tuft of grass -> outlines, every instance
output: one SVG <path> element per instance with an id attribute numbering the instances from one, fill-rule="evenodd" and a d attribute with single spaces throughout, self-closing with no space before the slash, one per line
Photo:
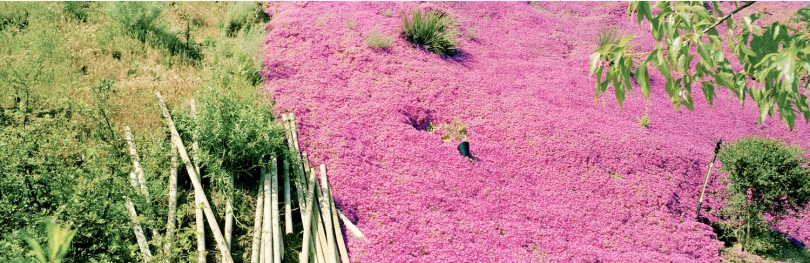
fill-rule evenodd
<path id="1" fill-rule="evenodd" d="M 72 2 L 65 2 L 65 12 L 71 15 L 76 19 L 81 22 L 86 22 L 89 15 L 87 11 L 91 3 L 87 2 L 76 2 L 70 1 Z"/>
<path id="2" fill-rule="evenodd" d="M 356 25 L 356 21 L 350 18 L 346 18 L 345 20 L 345 24 L 348 29 L 353 30 L 355 29 Z"/>
<path id="3" fill-rule="evenodd" d="M 368 34 L 365 39 L 366 43 L 369 47 L 381 49 L 387 48 L 391 46 L 394 40 L 394 36 L 387 36 L 382 34 L 377 30 L 375 29 Z"/>
<path id="4" fill-rule="evenodd" d="M 637 118 L 637 122 L 643 127 L 645 128 L 649 128 L 650 123 L 650 119 L 648 114 L 645 113 L 645 114 Z"/>
<path id="5" fill-rule="evenodd" d="M 431 123 L 427 130 L 429 132 L 442 134 L 441 135 L 442 140 L 446 142 L 450 142 L 451 140 L 462 141 L 466 140 L 468 126 L 457 119 L 454 118 L 451 124 L 442 123 L 435 125 Z"/>
<path id="6" fill-rule="evenodd" d="M 477 34 L 478 30 L 477 27 L 471 27 L 473 28 L 468 28 L 465 30 L 465 34 L 466 34 L 468 40 L 473 41 L 475 41 L 477 38 Z"/>
<path id="7" fill-rule="evenodd" d="M 255 2 L 230 2 L 226 8 L 226 15 L 225 24 L 223 25 L 223 29 L 227 36 L 234 37 L 241 29 L 251 27 L 249 26 L 269 22 L 270 18 L 265 12 L 261 3 Z"/>
<path id="8" fill-rule="evenodd" d="M 382 14 L 387 17 L 391 17 L 393 15 L 393 11 L 391 9 L 388 9 L 384 10 Z"/>
<path id="9" fill-rule="evenodd" d="M 426 49 L 436 54 L 444 56 L 453 56 L 459 51 L 456 45 L 459 34 L 456 28 L 456 22 L 448 15 L 444 13 L 432 10 L 425 12 L 417 9 L 412 12 L 410 18 L 403 14 L 402 19 L 405 38 L 410 42 L 415 44 L 422 45 Z"/>
<path id="10" fill-rule="evenodd" d="M 617 44 L 619 40 L 619 35 L 615 28 L 611 27 L 600 31 L 599 34 L 596 39 L 596 44 L 600 47 L 601 47 L 607 44 Z"/>

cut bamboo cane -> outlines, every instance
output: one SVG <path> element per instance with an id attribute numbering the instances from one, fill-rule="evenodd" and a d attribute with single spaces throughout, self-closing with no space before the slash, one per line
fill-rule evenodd
<path id="1" fill-rule="evenodd" d="M 251 252 L 251 263 L 260 263 L 260 249 L 262 233 L 262 221 L 264 202 L 264 189 L 263 185 L 266 176 L 264 167 L 262 169 L 260 182 L 257 197 L 257 204 L 256 208 L 255 217 L 253 237 L 253 242 Z"/>
<path id="2" fill-rule="evenodd" d="M 320 173 L 321 191 L 319 196 L 321 207 L 322 217 L 326 234 L 327 241 L 326 254 L 328 262 L 335 263 L 337 262 L 336 254 L 335 252 L 336 244 L 331 217 L 331 206 L 329 200 L 328 194 L 329 188 L 328 181 L 326 173 L 326 168 L 325 164 L 320 164 Z"/>
<path id="3" fill-rule="evenodd" d="M 295 120 L 295 115 L 294 113 L 290 113 L 289 116 L 292 126 L 292 136 L 295 147 L 296 152 L 300 152 L 301 150 L 298 142 L 297 133 L 297 126 Z"/>
<path id="4" fill-rule="evenodd" d="M 317 237 L 316 249 L 318 250 L 318 255 L 322 257 L 320 262 L 328 263 L 330 262 L 326 254 L 326 249 L 328 246 L 323 220 L 321 214 L 319 205 L 321 198 L 321 191 L 318 185 L 317 181 L 312 182 L 315 186 L 315 190 L 313 194 L 314 203 L 313 210 L 314 217 L 315 223 L 314 229 Z M 315 168 L 311 168 L 311 173 L 316 174 Z"/>
<path id="5" fill-rule="evenodd" d="M 175 228 L 177 201 L 177 171 L 178 167 L 177 156 L 177 150 L 176 146 L 172 144 L 171 147 L 171 165 L 169 183 L 169 207 L 167 223 L 166 238 L 166 242 L 164 245 L 164 253 L 165 257 L 164 262 L 168 263 L 171 262 L 171 251 Z"/>
<path id="6" fill-rule="evenodd" d="M 326 193 L 330 202 L 331 208 L 331 215 L 334 229 L 336 236 L 336 241 L 338 248 L 339 255 L 342 263 L 349 263 L 349 260 L 343 234 L 339 223 L 337 214 L 337 210 L 331 190 L 331 185 L 329 191 L 325 191 L 325 195 Z"/>
<path id="7" fill-rule="evenodd" d="M 314 206 L 314 196 L 313 194 L 315 190 L 315 174 L 310 172 L 309 181 L 309 185 L 306 192 L 303 196 L 305 200 L 302 212 L 303 223 L 303 227 L 304 231 L 303 236 L 302 252 L 298 261 L 306 263 L 309 258 L 309 254 L 311 249 L 305 249 L 310 247 L 312 239 L 312 226 Z"/>
<path id="8" fill-rule="evenodd" d="M 197 245 L 197 263 L 206 263 L 206 252 L 204 226 L 204 215 L 201 203 L 204 196 L 195 191 L 195 221 Z M 195 123 L 192 135 L 193 142 L 192 145 L 192 151 L 193 165 L 197 174 L 200 175 L 199 162 L 199 158 L 198 154 L 199 150 L 197 139 L 197 111 L 194 98 L 192 98 L 190 102 L 192 117 Z"/>
<path id="9" fill-rule="evenodd" d="M 271 199 L 272 225 L 273 233 L 272 231 L 273 245 L 273 263 L 281 263 L 280 246 L 280 234 L 278 202 L 278 183 L 277 162 L 275 158 L 271 158 L 270 169 L 271 173 L 270 174 Z"/>
<path id="10" fill-rule="evenodd" d="M 137 176 L 135 172 L 130 172 L 130 181 L 131 185 L 136 191 L 137 192 L 140 188 L 138 181 Z"/>
<path id="11" fill-rule="evenodd" d="M 156 92 L 163 115 L 170 129 L 172 136 L 171 136 L 173 143 L 177 146 L 180 156 L 184 163 L 196 192 L 203 196 L 201 201 L 204 204 L 203 211 L 207 219 L 209 226 L 212 230 L 214 236 L 218 247 L 223 255 L 224 262 L 229 263 L 233 262 L 230 252 L 225 243 L 225 241 L 221 231 L 216 221 L 214 213 L 210 208 L 209 202 L 204 196 L 201 183 L 195 168 L 193 166 L 183 143 L 171 118 L 171 116 L 160 93 L 161 92 Z"/>
<path id="12" fill-rule="evenodd" d="M 289 162 L 285 162 L 284 171 L 284 196 L 285 218 L 285 234 L 292 234 L 293 230 L 292 221 L 292 209 L 290 187 L 290 178 L 289 173 L 290 167 Z"/>
<path id="13" fill-rule="evenodd" d="M 234 183 L 233 180 L 234 180 L 232 175 L 228 174 L 230 178 L 229 183 L 228 196 L 226 200 L 225 217 L 224 234 L 226 245 L 230 251 L 231 247 L 233 223 L 233 213 L 232 202 L 233 196 L 232 191 Z"/>
<path id="14" fill-rule="evenodd" d="M 302 159 L 304 170 L 305 171 L 309 171 L 310 169 L 308 161 L 308 157 L 306 152 L 301 152 Z"/>
<path id="15" fill-rule="evenodd" d="M 148 189 L 143 170 L 140 164 L 140 159 L 135 147 L 132 137 L 131 131 L 128 125 L 124 127 L 126 141 L 129 147 L 129 151 L 132 158 L 133 165 L 137 176 L 141 192 L 145 197 L 148 203 L 150 202 Z"/>
<path id="16" fill-rule="evenodd" d="M 271 235 L 272 233 L 271 229 L 272 225 L 271 196 L 271 180 L 269 174 L 265 174 L 265 178 L 262 183 L 262 185 L 265 189 L 264 194 L 263 215 L 262 230 L 261 249 L 261 253 L 260 257 L 261 261 L 267 263 L 271 262 L 272 256 L 272 239 Z"/>
<path id="17" fill-rule="evenodd" d="M 149 249 L 146 237 L 144 234 L 138 219 L 137 213 L 131 200 L 126 196 L 124 196 L 126 207 L 129 212 L 131 219 L 133 223 L 133 230 L 141 252 L 145 263 L 151 260 L 152 255 Z"/>
<path id="18" fill-rule="evenodd" d="M 360 230 L 338 209 L 337 211 L 340 218 L 343 222 L 350 234 L 355 237 L 362 240 L 366 240 L 366 238 Z"/>

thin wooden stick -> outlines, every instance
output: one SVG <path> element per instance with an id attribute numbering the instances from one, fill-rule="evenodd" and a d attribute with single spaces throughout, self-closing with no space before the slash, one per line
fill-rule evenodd
<path id="1" fill-rule="evenodd" d="M 321 191 L 319 197 L 321 206 L 322 214 L 322 218 L 324 223 L 324 227 L 326 231 L 327 244 L 326 253 L 329 262 L 335 263 L 337 262 L 335 250 L 336 246 L 335 242 L 335 238 L 333 230 L 333 223 L 331 219 L 331 206 L 328 195 L 329 187 L 326 171 L 326 167 L 325 164 L 320 164 L 320 171 Z"/>
<path id="2" fill-rule="evenodd" d="M 322 199 L 320 187 L 318 185 L 317 181 L 313 182 L 315 186 L 315 190 L 313 194 L 313 198 L 315 201 L 313 208 L 314 217 L 315 223 L 315 231 L 317 238 L 316 248 L 319 252 L 318 255 L 322 257 L 320 261 L 326 263 L 330 262 L 326 254 L 326 248 L 328 247 L 328 243 L 324 226 L 324 221 L 321 215 L 319 204 Z M 311 173 L 316 174 L 315 168 L 311 168 Z"/>
<path id="3" fill-rule="evenodd" d="M 280 246 L 280 235 L 278 203 L 278 177 L 276 157 L 271 158 L 270 169 L 271 204 L 272 219 L 271 224 L 272 222 L 273 254 L 273 263 L 281 263 Z"/>
<path id="4" fill-rule="evenodd" d="M 148 204 L 150 201 L 148 189 L 143 170 L 140 164 L 140 159 L 135 147 L 132 137 L 132 133 L 128 125 L 124 127 L 126 141 L 129 147 L 129 151 L 132 158 L 133 165 L 137 176 L 141 192 L 145 197 Z"/>
<path id="5" fill-rule="evenodd" d="M 206 254 L 204 220 L 204 213 L 201 205 L 202 201 L 201 201 L 205 196 L 195 191 L 195 221 L 197 245 L 197 263 L 206 263 Z M 195 123 L 194 127 L 194 131 L 192 134 L 193 143 L 192 144 L 192 151 L 193 165 L 198 175 L 200 174 L 199 163 L 199 155 L 198 157 L 199 148 L 197 140 L 197 111 L 194 98 L 192 98 L 190 102 L 192 117 Z"/>
<path id="6" fill-rule="evenodd" d="M 171 262 L 171 250 L 174 237 L 177 205 L 177 171 L 178 167 L 177 156 L 177 150 L 176 146 L 172 144 L 171 147 L 171 157 L 170 159 L 172 168 L 170 169 L 169 188 L 169 207 L 167 223 L 166 238 L 166 242 L 164 245 L 164 253 L 165 257 L 164 262 L 167 263 Z"/>
<path id="7" fill-rule="evenodd" d="M 261 177 L 257 197 L 257 203 L 255 215 L 254 227 L 253 238 L 253 242 L 251 252 L 251 263 L 260 263 L 260 250 L 262 231 L 262 219 L 264 203 L 264 190 L 263 183 L 265 180 L 266 174 L 263 166 L 261 172 Z"/>
<path id="8" fill-rule="evenodd" d="M 310 173 L 309 180 L 309 185 L 307 188 L 306 194 L 304 194 L 305 204 L 303 208 L 303 213 L 302 213 L 304 229 L 303 237 L 302 252 L 299 258 L 300 262 L 306 263 L 308 261 L 309 257 L 308 257 L 310 250 L 305 248 L 309 248 L 312 235 L 312 226 L 314 206 L 314 201 L 315 183 L 316 179 L 314 173 Z"/>
<path id="9" fill-rule="evenodd" d="M 204 196 L 201 183 L 195 168 L 193 166 L 184 145 L 176 128 L 170 114 L 160 93 L 161 92 L 156 92 L 162 112 L 170 129 L 172 136 L 171 136 L 173 143 L 177 146 L 180 156 L 184 163 L 196 192 L 203 195 L 202 202 L 204 204 L 203 211 L 207 219 L 209 226 L 212 230 L 214 236 L 218 247 L 223 255 L 224 262 L 229 263 L 233 262 L 230 252 L 225 243 L 225 240 L 219 227 L 216 222 L 216 218 L 210 207 L 208 200 Z"/>
<path id="10" fill-rule="evenodd" d="M 226 199 L 225 216 L 224 235 L 226 244 L 229 250 L 231 249 L 232 239 L 231 240 L 232 235 L 233 225 L 233 209 L 232 205 L 233 193 L 234 180 L 233 176 L 229 172 L 228 176 L 230 177 L 229 183 L 228 194 L 228 198 Z"/>
<path id="11" fill-rule="evenodd" d="M 333 225 L 336 236 L 336 240 L 338 247 L 339 255 L 342 263 L 349 263 L 349 260 L 343 234 L 339 223 L 337 214 L 337 210 L 331 190 L 331 186 L 330 185 L 329 190 L 324 192 L 328 195 L 331 207 L 331 213 Z"/>
<path id="12" fill-rule="evenodd" d="M 364 235 L 339 209 L 337 211 L 340 218 L 343 222 L 350 234 L 355 237 L 362 240 L 366 240 L 366 238 Z"/>
<path id="13" fill-rule="evenodd" d="M 289 174 L 290 167 L 289 162 L 284 162 L 285 166 L 284 167 L 284 196 L 285 218 L 285 234 L 293 234 L 292 217 L 292 209 L 290 187 L 290 178 Z"/>
<path id="14" fill-rule="evenodd" d="M 263 215 L 263 221 L 261 245 L 261 254 L 260 256 L 261 262 L 265 262 L 268 263 L 272 261 L 272 228 L 271 191 L 271 178 L 270 174 L 265 174 L 265 177 L 261 185 L 265 188 L 264 194 Z M 269 164 L 272 165 L 273 161 Z"/>
<path id="15" fill-rule="evenodd" d="M 151 260 L 152 255 L 149 249 L 147 241 L 142 229 L 140 223 L 138 219 L 137 213 L 131 200 L 126 196 L 124 196 L 126 207 L 129 212 L 131 219 L 133 223 L 133 230 L 141 252 L 145 263 Z"/>
<path id="16" fill-rule="evenodd" d="M 292 136 L 295 147 L 296 152 L 301 152 L 301 150 L 298 142 L 297 131 L 297 126 L 295 122 L 295 114 L 290 112 L 289 117 L 292 124 Z"/>

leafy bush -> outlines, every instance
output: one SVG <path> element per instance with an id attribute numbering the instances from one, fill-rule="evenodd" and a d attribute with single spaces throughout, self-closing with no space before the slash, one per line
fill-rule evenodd
<path id="1" fill-rule="evenodd" d="M 747 138 L 723 148 L 718 157 L 722 163 L 722 170 L 728 172 L 728 196 L 725 207 L 720 212 L 721 221 L 720 226 L 726 234 L 740 242 L 744 250 L 759 253 L 777 253 L 790 244 L 783 235 L 772 231 L 772 227 L 787 215 L 804 210 L 810 201 L 810 172 L 806 167 L 807 161 L 804 157 L 804 151 L 795 147 L 789 147 L 776 140 L 757 138 Z M 767 220 L 768 216 L 774 219 Z"/>
<path id="2" fill-rule="evenodd" d="M 384 49 L 390 47 L 394 40 L 394 38 L 390 36 L 381 35 L 378 30 L 374 30 L 366 36 L 365 41 L 368 46 L 373 48 Z"/>
<path id="3" fill-rule="evenodd" d="M 458 51 L 456 44 L 459 33 L 456 29 L 456 22 L 448 15 L 439 11 L 431 10 L 424 13 L 419 9 L 412 11 L 410 19 L 405 15 L 402 15 L 403 29 L 406 40 L 412 43 L 422 45 L 428 50 L 436 54 L 446 56 L 454 56 Z"/>

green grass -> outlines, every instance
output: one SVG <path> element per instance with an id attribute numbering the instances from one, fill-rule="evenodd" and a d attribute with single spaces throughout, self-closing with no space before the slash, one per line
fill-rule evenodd
<path id="1" fill-rule="evenodd" d="M 435 124 L 431 123 L 427 130 L 429 132 L 440 134 L 443 141 L 447 142 L 454 141 L 465 141 L 467 138 L 467 130 L 468 126 L 459 120 L 454 118 L 452 123 L 441 123 Z"/>
<path id="2" fill-rule="evenodd" d="M 365 39 L 366 43 L 369 47 L 380 49 L 385 49 L 391 46 L 394 40 L 394 36 L 387 36 L 380 33 L 379 31 L 375 29 L 368 34 Z"/>
<path id="3" fill-rule="evenodd" d="M 645 114 L 637 118 L 637 123 L 638 121 L 639 125 L 645 128 L 649 128 L 650 124 L 650 118 L 648 114 Z"/>
<path id="4" fill-rule="evenodd" d="M 609 28 L 601 30 L 595 41 L 598 46 L 601 47 L 607 44 L 617 44 L 619 40 L 620 36 L 614 27 L 610 27 Z"/>
<path id="5" fill-rule="evenodd" d="M 447 14 L 432 10 L 425 12 L 417 9 L 411 12 L 410 18 L 406 15 L 402 15 L 403 29 L 405 37 L 409 42 L 423 46 L 427 50 L 439 55 L 446 56 L 452 56 L 458 53 L 457 43 L 459 34 L 456 28 L 456 22 Z"/>
<path id="6" fill-rule="evenodd" d="M 353 30 L 354 30 L 356 26 L 356 22 L 355 20 L 350 18 L 346 18 L 345 20 L 345 24 L 348 29 Z"/>

